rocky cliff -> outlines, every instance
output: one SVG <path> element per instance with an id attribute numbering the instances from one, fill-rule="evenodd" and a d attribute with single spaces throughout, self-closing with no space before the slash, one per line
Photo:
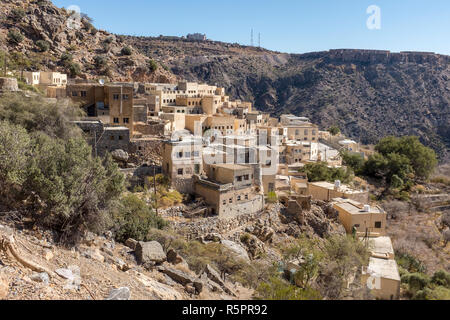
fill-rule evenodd
<path id="1" fill-rule="evenodd" d="M 173 74 L 161 67 L 152 66 L 150 59 L 122 41 L 123 38 L 95 28 L 88 16 L 81 14 L 77 15 L 62 8 L 58 8 L 47 0 L 1 0 L 0 23 L 0 53 L 6 53 L 9 58 L 7 62 L 11 69 L 38 70 L 57 70 L 70 73 L 74 76 L 89 79 L 104 78 L 116 81 L 147 81 L 170 82 L 175 81 Z M 130 50 L 122 50 L 128 46 Z"/>

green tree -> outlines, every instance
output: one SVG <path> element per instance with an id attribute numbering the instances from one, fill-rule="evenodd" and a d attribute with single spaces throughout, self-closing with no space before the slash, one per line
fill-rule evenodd
<path id="1" fill-rule="evenodd" d="M 162 218 L 157 216 L 146 203 L 135 195 L 127 195 L 121 199 L 120 205 L 114 214 L 114 223 L 116 230 L 116 239 L 123 242 L 130 238 L 140 241 L 146 241 L 150 228 L 162 229 L 167 223 Z"/>
<path id="2" fill-rule="evenodd" d="M 333 126 L 329 128 L 328 131 L 329 132 L 334 136 L 340 133 L 341 132 L 339 128 L 340 127 L 334 126 Z"/>
<path id="3" fill-rule="evenodd" d="M 127 47 L 123 47 L 121 51 L 122 55 L 124 55 L 128 56 L 132 55 L 132 51 L 130 47 L 126 46 Z"/>
<path id="4" fill-rule="evenodd" d="M 8 39 L 10 43 L 16 44 L 16 45 L 21 43 L 24 39 L 24 36 L 19 32 L 21 31 L 14 30 L 10 30 L 8 33 Z"/>
<path id="5" fill-rule="evenodd" d="M 365 160 L 364 162 L 364 157 L 360 154 L 356 153 L 352 153 L 346 150 L 342 150 L 340 153 L 341 156 L 344 164 L 349 167 L 353 169 L 354 173 L 358 175 L 363 173 L 364 166 Z"/>

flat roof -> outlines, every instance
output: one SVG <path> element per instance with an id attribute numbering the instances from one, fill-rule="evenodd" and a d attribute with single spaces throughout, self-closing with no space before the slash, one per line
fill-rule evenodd
<path id="1" fill-rule="evenodd" d="M 365 213 L 364 208 L 364 204 L 360 204 L 359 202 L 353 201 L 340 201 L 342 202 L 338 202 L 334 203 L 334 206 L 337 206 L 343 209 L 351 214 L 358 214 L 379 213 L 384 213 L 383 209 L 382 211 L 378 206 L 370 206 L 370 211 Z"/>
<path id="2" fill-rule="evenodd" d="M 213 166 L 211 167 L 221 168 L 229 170 L 247 170 L 252 168 L 245 166 L 237 164 L 215 164 L 210 166 Z"/>
<path id="3" fill-rule="evenodd" d="M 394 251 L 392 243 L 391 238 L 387 236 L 383 236 L 381 237 L 369 238 L 369 248 L 372 252 L 376 253 L 385 254 L 394 254 Z"/>
<path id="4" fill-rule="evenodd" d="M 105 132 L 107 130 L 129 130 L 129 128 L 125 127 L 117 126 L 119 127 L 106 127 L 104 128 Z"/>
<path id="5" fill-rule="evenodd" d="M 332 183 L 324 181 L 319 181 L 321 182 L 310 182 L 310 185 L 314 185 L 315 186 L 324 188 L 332 190 L 330 189 L 333 189 L 334 191 L 335 185 Z M 354 193 L 352 194 L 358 193 L 362 193 L 366 192 L 364 191 L 353 189 L 345 185 L 341 184 L 341 185 L 339 188 L 339 192 L 348 193 Z"/>
<path id="6" fill-rule="evenodd" d="M 395 280 L 400 282 L 400 277 L 396 261 L 392 259 L 388 260 L 386 259 L 382 259 L 371 257 L 369 261 L 369 265 L 366 271 L 373 276 L 379 276 L 383 278 Z"/>

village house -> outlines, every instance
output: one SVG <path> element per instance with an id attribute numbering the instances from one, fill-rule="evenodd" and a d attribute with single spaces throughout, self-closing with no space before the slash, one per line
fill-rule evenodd
<path id="1" fill-rule="evenodd" d="M 23 72 L 23 77 L 26 83 L 35 87 L 44 92 L 50 98 L 63 98 L 66 96 L 65 92 L 65 88 L 68 82 L 67 74 L 65 74 L 58 72 L 50 72 L 39 71 L 35 72 Z"/>
<path id="2" fill-rule="evenodd" d="M 395 300 L 399 298 L 401 281 L 396 261 L 392 259 L 383 259 L 371 257 L 369 261 L 369 265 L 367 267 L 363 267 L 361 279 L 363 285 L 365 285 L 370 289 L 371 293 L 375 298 L 383 300 Z"/>
<path id="3" fill-rule="evenodd" d="M 339 220 L 345 228 L 347 233 L 352 234 L 354 226 L 358 236 L 363 236 L 376 237 L 385 235 L 386 231 L 386 212 L 381 208 L 377 206 L 372 206 L 349 199 L 335 198 L 337 199 L 333 199 L 333 208 L 337 210 L 339 214 Z"/>
<path id="4" fill-rule="evenodd" d="M 345 185 L 341 184 L 341 182 L 337 180 L 334 184 L 327 182 L 324 181 L 320 182 L 308 182 L 308 194 L 312 196 L 315 200 L 330 201 L 335 198 L 341 198 L 354 200 L 364 204 L 367 204 L 369 201 L 369 192 L 366 190 L 357 190 Z"/>
<path id="5" fill-rule="evenodd" d="M 202 151 L 203 147 L 202 143 L 202 139 L 192 136 L 181 137 L 179 140 L 168 140 L 163 142 L 163 159 L 162 172 L 170 178 L 172 187 L 180 192 L 190 194 L 194 193 L 193 176 L 197 174 L 201 174 L 203 170 L 203 162 Z"/>
<path id="6" fill-rule="evenodd" d="M 217 215 L 223 219 L 233 218 L 238 215 L 258 212 L 263 210 L 264 206 L 264 197 L 259 187 L 254 182 L 254 169 L 250 166 L 245 166 L 233 164 L 220 164 L 208 166 L 207 177 L 195 175 L 195 191 L 196 195 L 202 196 L 211 208 L 213 214 Z"/>

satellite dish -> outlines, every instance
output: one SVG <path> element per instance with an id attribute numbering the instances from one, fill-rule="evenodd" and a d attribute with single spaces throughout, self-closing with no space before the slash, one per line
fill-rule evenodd
<path id="1" fill-rule="evenodd" d="M 105 84 L 105 80 L 103 79 L 99 79 L 99 83 L 100 85 L 104 85 Z"/>

